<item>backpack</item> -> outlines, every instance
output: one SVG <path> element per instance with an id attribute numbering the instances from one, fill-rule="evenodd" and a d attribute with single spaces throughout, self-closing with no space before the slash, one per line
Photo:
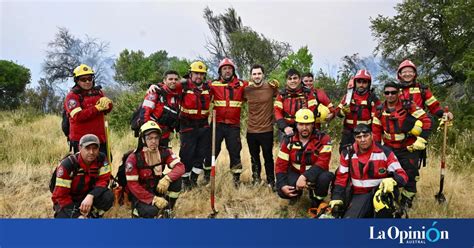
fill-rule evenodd
<path id="1" fill-rule="evenodd" d="M 142 104 L 140 104 L 135 110 L 132 115 L 130 121 L 130 126 L 132 130 L 133 132 L 134 130 L 134 137 L 139 137 L 140 132 L 140 128 L 144 123 L 144 118 L 145 110 L 142 106 Z"/>
<path id="2" fill-rule="evenodd" d="M 73 173 L 71 177 L 72 180 L 78 173 L 80 167 L 79 163 L 77 159 L 78 153 L 75 154 L 69 154 L 62 159 L 60 165 L 65 166 L 68 171 L 72 171 Z M 49 186 L 50 191 L 52 194 L 54 190 L 56 185 L 56 178 L 57 170 L 59 166 L 57 166 L 53 172 L 51 176 Z M 99 153 L 98 162 L 104 162 L 106 157 L 107 156 L 103 153 Z M 91 185 L 95 184 L 95 180 L 91 180 L 89 185 Z"/>

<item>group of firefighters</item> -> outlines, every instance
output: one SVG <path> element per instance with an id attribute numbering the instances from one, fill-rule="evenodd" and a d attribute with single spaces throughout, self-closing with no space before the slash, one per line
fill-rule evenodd
<path id="1" fill-rule="evenodd" d="M 324 91 L 314 87 L 314 77 L 310 72 L 302 75 L 297 69 L 291 69 L 286 72 L 286 85 L 281 91 L 277 80 L 265 80 L 265 70 L 260 64 L 250 67 L 250 82 L 238 78 L 235 64 L 226 57 L 218 66 L 219 80 L 207 81 L 207 67 L 203 61 L 195 61 L 190 66 L 188 74 L 181 79 L 177 71 L 166 71 L 162 83 L 150 86 L 142 104 L 143 116 L 136 149 L 125 158 L 126 189 L 132 203 L 132 213 L 134 217 L 151 218 L 171 213 L 181 190 L 194 190 L 198 185 L 199 175 L 203 174 L 203 184 L 207 184 L 211 176 L 211 142 L 215 143 L 215 159 L 219 155 L 224 139 L 229 155 L 229 166 L 235 188 L 239 187 L 242 165 L 240 154 L 242 148 L 240 130 L 242 105 L 247 102 L 248 114 L 246 139 L 251 157 L 252 182 L 254 186 L 266 185 L 283 198 L 295 203 L 307 189 L 312 208 L 320 207 L 330 191 L 329 208 L 334 216 L 349 218 L 400 217 L 410 209 L 416 193 L 419 167 L 426 157 L 426 145 L 433 123 L 429 115 L 441 118 L 446 126 L 453 118 L 452 113 L 443 111 L 439 103 L 428 88 L 416 81 L 417 73 L 416 67 L 409 59 L 402 62 L 397 71 L 398 82 L 386 82 L 383 87 L 385 101 L 381 102 L 371 88 L 372 78 L 367 70 L 361 70 L 349 81 L 347 93 L 335 108 Z M 108 159 L 102 154 L 108 152 L 104 116 L 112 110 L 113 104 L 94 83 L 94 70 L 83 63 L 74 70 L 74 86 L 66 97 L 64 104 L 70 123 L 69 141 L 76 153 L 62 160 L 56 171 L 56 182 L 52 197 L 56 218 L 96 218 L 111 208 L 115 198 L 108 187 L 111 172 Z M 325 124 L 337 116 L 344 118 L 340 149 L 340 164 L 334 174 L 328 170 L 332 151 L 331 138 L 324 131 Z M 179 133 L 180 145 L 179 157 L 172 152 L 168 144 L 174 132 Z M 273 156 L 274 134 L 273 129 L 275 122 L 278 129 L 279 150 L 275 163 Z M 260 150 L 263 154 L 266 182 L 262 183 Z M 215 123 L 209 122 L 211 105 L 215 112 Z M 211 140 L 211 130 L 215 124 L 215 140 Z"/>

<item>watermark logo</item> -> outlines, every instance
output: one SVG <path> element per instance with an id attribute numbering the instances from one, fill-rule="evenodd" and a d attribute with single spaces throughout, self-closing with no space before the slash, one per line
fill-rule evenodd
<path id="1" fill-rule="evenodd" d="M 440 240 L 449 240 L 449 232 L 446 230 L 441 230 L 435 225 L 439 222 L 434 221 L 429 229 L 424 226 L 415 229 L 410 225 L 407 230 L 405 229 L 401 229 L 396 226 L 390 226 L 385 230 L 377 229 L 373 226 L 370 226 L 369 231 L 369 240 L 384 240 L 388 239 L 393 240 L 398 240 L 399 244 L 421 244 L 434 243 Z"/>

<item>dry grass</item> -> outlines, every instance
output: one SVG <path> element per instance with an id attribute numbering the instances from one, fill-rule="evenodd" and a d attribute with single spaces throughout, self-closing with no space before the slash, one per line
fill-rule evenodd
<path id="1" fill-rule="evenodd" d="M 10 113 L 2 113 L 0 120 L 0 133 L 3 137 L 0 141 L 0 218 L 51 218 L 53 213 L 48 186 L 51 173 L 61 157 L 68 151 L 65 140 L 60 129 L 60 118 L 56 116 L 48 116 L 24 122 L 19 121 L 17 115 Z M 271 190 L 264 185 L 260 186 L 251 186 L 250 158 L 246 144 L 243 138 L 242 160 L 244 167 L 242 177 L 243 185 L 237 189 L 232 186 L 231 177 L 228 166 L 228 157 L 225 147 L 217 160 L 216 197 L 216 207 L 219 211 L 217 218 L 306 218 L 306 210 L 310 203 L 304 196 L 297 204 L 289 206 L 287 201 L 279 199 Z M 448 202 L 443 205 L 438 205 L 435 201 L 434 196 L 437 192 L 439 187 L 439 156 L 435 154 L 430 154 L 428 166 L 422 169 L 418 195 L 410 215 L 411 218 L 474 218 L 474 194 L 472 190 L 474 183 L 472 168 L 455 172 L 448 169 L 445 181 L 445 192 Z M 188 192 L 182 193 L 176 207 L 176 218 L 206 218 L 211 211 L 209 197 L 210 191 L 208 187 L 202 186 Z M 115 132 L 111 136 L 115 171 L 123 153 L 134 147 L 136 142 L 131 133 L 120 138 Z M 108 212 L 107 217 L 112 218 L 130 218 L 130 211 L 125 205 Z M 338 157 L 335 152 L 331 161 L 331 170 L 334 171 L 338 163 Z M 178 153 L 178 145 L 176 140 L 173 141 L 174 152 Z M 277 154 L 276 146 L 273 154 Z M 336 146 L 333 151 L 338 151 Z"/>

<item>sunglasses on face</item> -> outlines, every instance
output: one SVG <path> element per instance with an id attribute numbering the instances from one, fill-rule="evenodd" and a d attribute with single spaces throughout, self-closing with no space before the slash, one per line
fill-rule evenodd
<path id="1" fill-rule="evenodd" d="M 93 80 L 93 78 L 91 77 L 83 77 L 78 79 L 80 80 L 78 81 L 83 82 L 88 82 L 88 81 L 92 82 Z"/>
<path id="2" fill-rule="evenodd" d="M 385 91 L 384 94 L 387 95 L 397 95 L 398 93 L 398 91 Z"/>

